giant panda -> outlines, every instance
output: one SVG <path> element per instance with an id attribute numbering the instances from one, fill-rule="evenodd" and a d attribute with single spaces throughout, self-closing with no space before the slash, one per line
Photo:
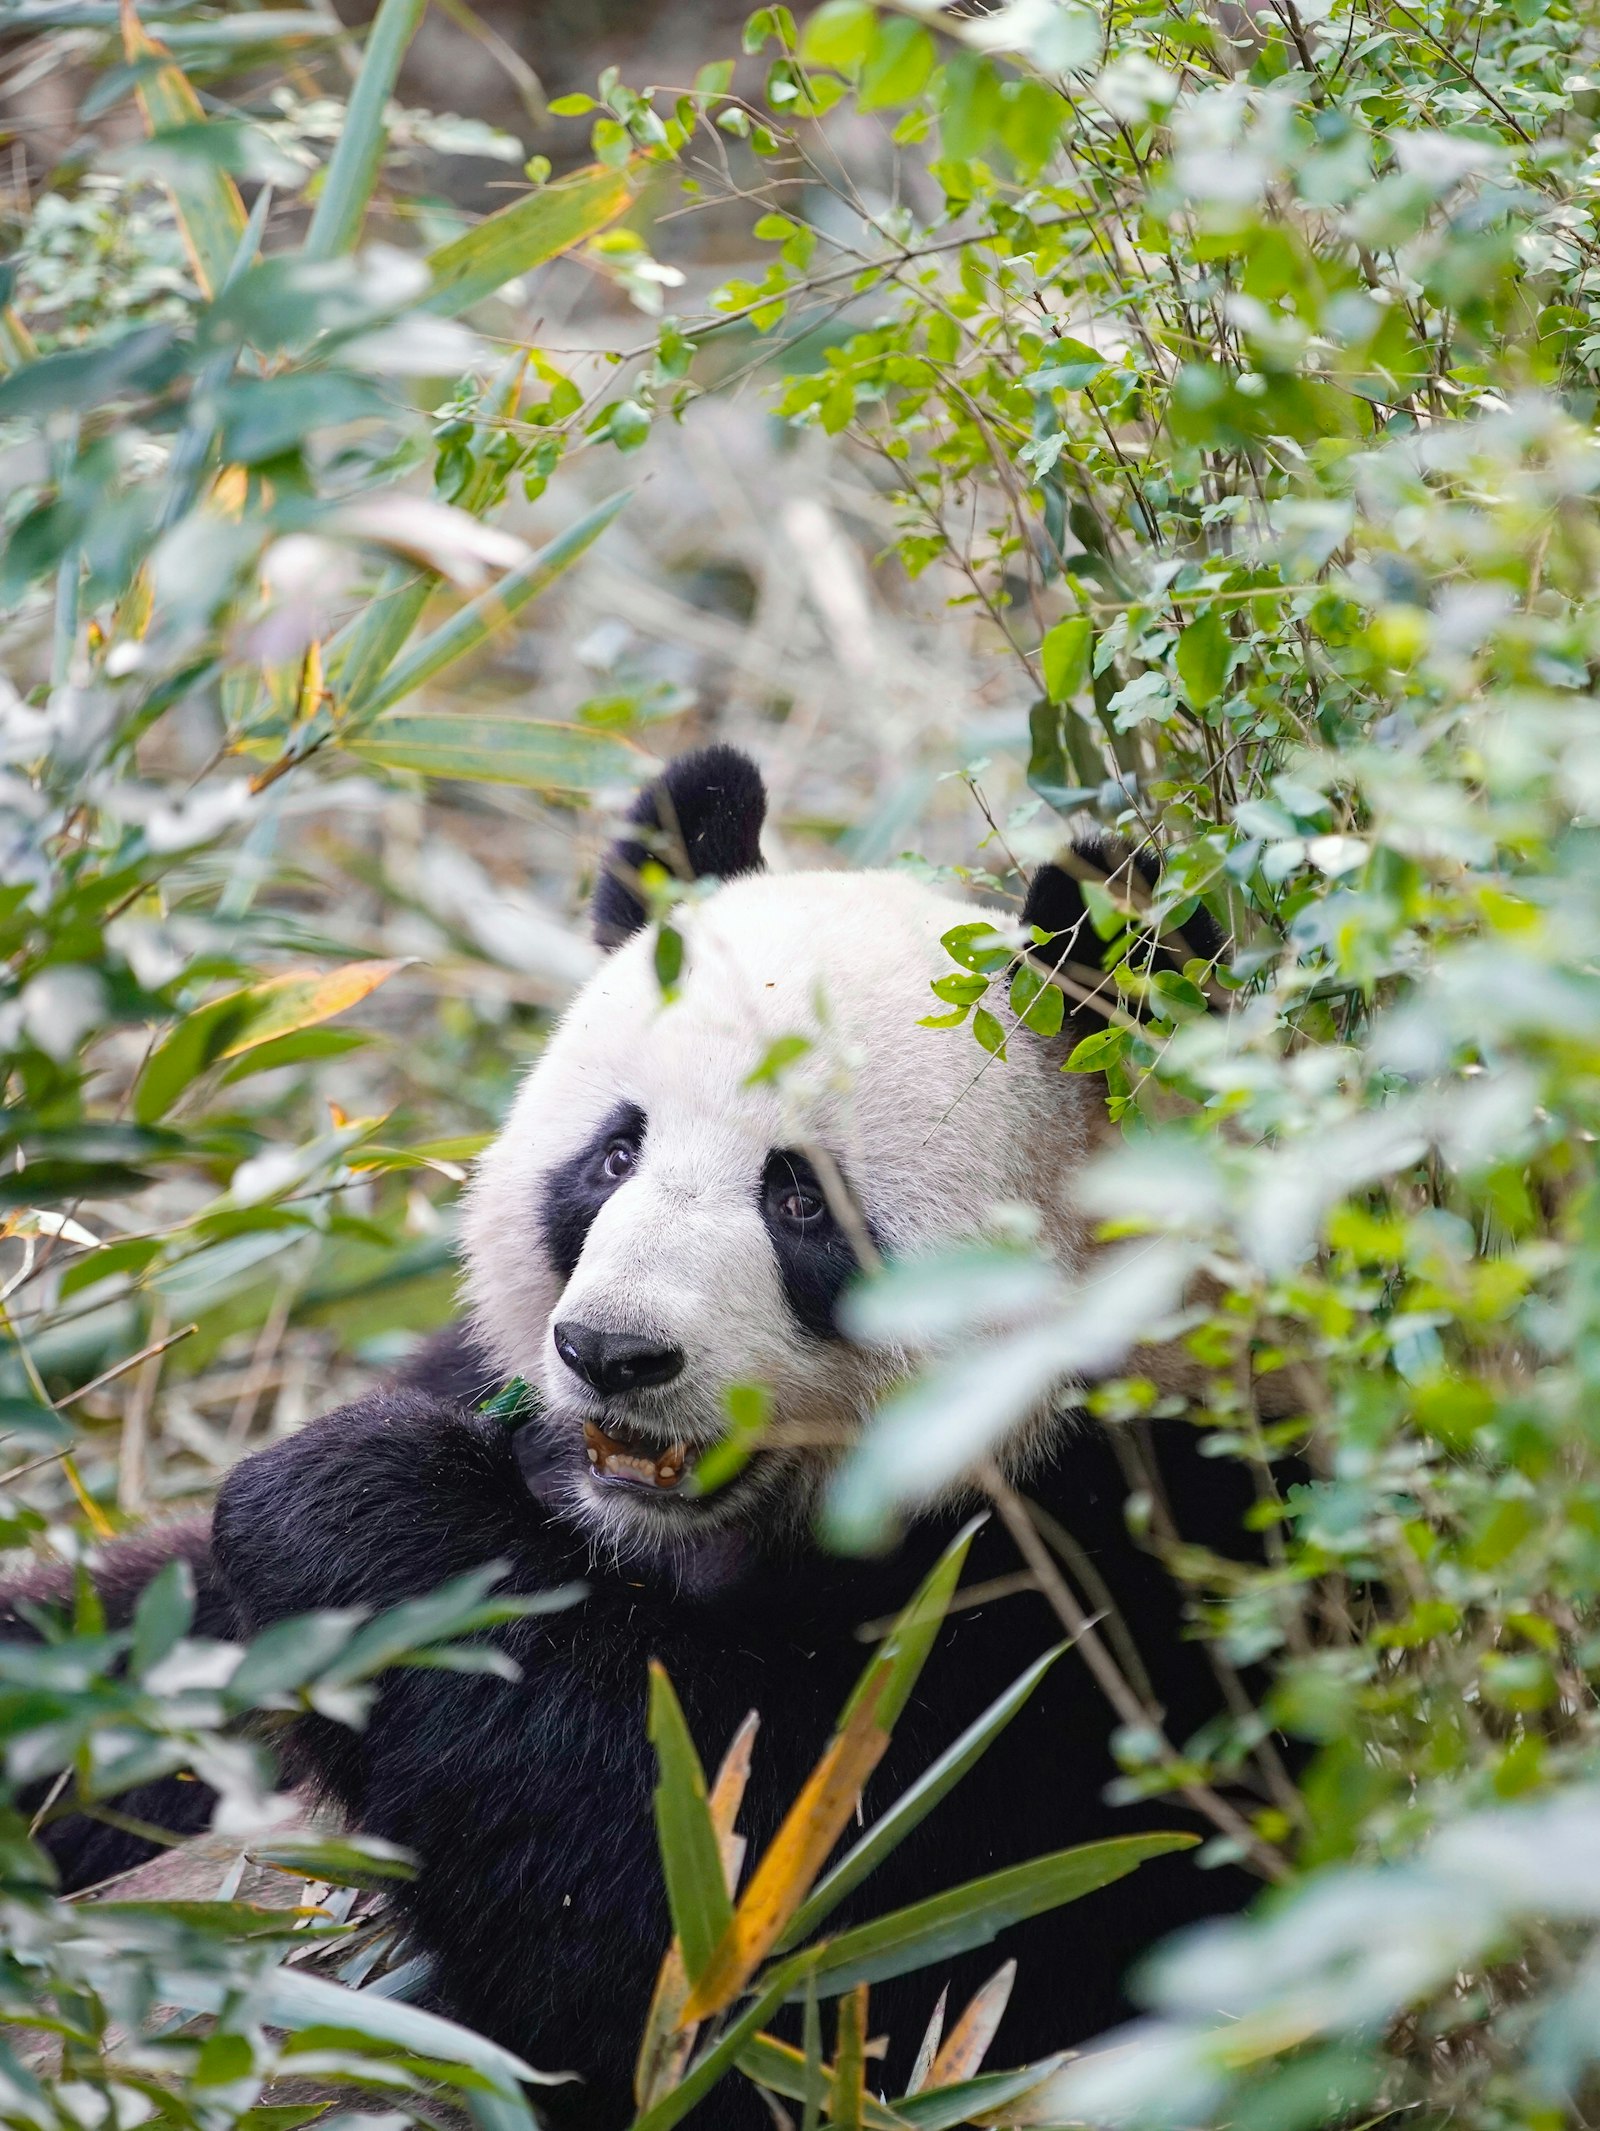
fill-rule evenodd
<path id="1" fill-rule="evenodd" d="M 408 1847 L 419 1871 L 396 1895 L 416 1945 L 432 1958 L 432 2003 L 574 2084 L 540 2089 L 540 2110 L 574 2131 L 615 2131 L 630 2120 L 633 2058 L 669 1930 L 651 1815 L 655 1765 L 645 1726 L 648 1660 L 664 1664 L 708 1768 L 752 1708 L 762 1719 L 741 1827 L 758 1851 L 824 1743 L 868 1650 L 862 1628 L 894 1614 L 972 1506 L 969 1491 L 937 1495 L 887 1554 L 845 1560 L 816 1539 L 818 1495 L 843 1448 L 895 1377 L 896 1361 L 843 1335 L 838 1304 L 865 1258 L 903 1258 L 974 1231 L 997 1207 L 1024 1208 L 1069 1279 L 1093 1251 L 1070 1187 L 1108 1128 L 1094 1084 L 1059 1069 L 1084 1017 L 980 1070 L 974 1047 L 924 1025 L 945 933 L 974 909 L 901 872 L 766 873 L 759 854 L 765 795 L 753 764 L 720 746 L 678 760 L 641 798 L 602 871 L 592 913 L 606 959 L 552 1033 L 471 1185 L 464 1214 L 466 1316 L 407 1376 L 240 1463 L 221 1488 L 207 1553 L 190 1537 L 208 1620 L 246 1636 L 316 1608 L 387 1606 L 492 1560 L 517 1593 L 582 1582 L 580 1602 L 495 1631 L 520 1678 L 409 1669 L 388 1674 L 360 1733 L 311 1715 L 298 1722 L 288 1758 L 362 1829 Z M 983 1760 L 853 1899 L 845 1915 L 868 1916 L 1067 1844 L 1190 1822 L 1179 1802 L 1111 1804 L 1113 1718 L 1086 1669 L 1068 1652 Z M 1084 2040 L 1122 2016 L 1129 1964 L 1173 1926 L 1236 1902 L 1248 1882 L 1183 1854 L 1012 1931 L 1001 1948 L 875 1990 L 870 2027 L 890 2041 L 873 2081 L 897 2093 L 940 1988 L 973 1988 L 1007 1952 L 1021 1965 L 991 2063 L 1017 2063 Z M 1067 1393 L 1001 1451 L 1010 1473 L 1091 1559 L 1136 1643 L 1176 1740 L 1216 1713 L 1220 1696 L 1162 1567 L 1128 1537 L 1124 1469 L 1106 1432 L 1072 1413 Z M 1017 1556 L 993 1523 L 978 1534 L 965 1576 L 978 1601 L 954 1609 L 864 1802 L 869 1815 L 897 1796 L 1061 1630 L 1037 1592 L 1015 1593 Z M 1173 1421 L 1156 1448 L 1184 1535 L 1225 1545 L 1239 1532 L 1240 1477 Z M 719 1492 L 693 1491 L 694 1460 L 726 1429 L 725 1393 L 751 1382 L 772 1397 L 768 1444 Z M 697 882 L 673 914 L 683 967 L 664 995 L 642 873 L 658 857 Z M 1034 878 L 1023 919 L 1060 939 L 1084 914 L 1073 872 L 1049 867 Z M 698 2108 L 707 2131 L 768 2122 L 760 2097 L 734 2076 Z M 534 1416 L 515 1429 L 483 1401 L 516 1377 L 534 1388 Z M 807 1044 L 783 1073 L 757 1071 L 780 1038 Z"/>

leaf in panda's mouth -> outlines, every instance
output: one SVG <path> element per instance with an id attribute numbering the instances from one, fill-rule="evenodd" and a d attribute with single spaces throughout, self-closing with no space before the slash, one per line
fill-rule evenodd
<path id="1" fill-rule="evenodd" d="M 692 1466 L 694 1453 L 683 1441 L 664 1446 L 653 1444 L 634 1431 L 622 1427 L 605 1431 L 592 1420 L 584 1421 L 584 1434 L 588 1461 L 596 1476 L 669 1492 L 677 1489 Z"/>

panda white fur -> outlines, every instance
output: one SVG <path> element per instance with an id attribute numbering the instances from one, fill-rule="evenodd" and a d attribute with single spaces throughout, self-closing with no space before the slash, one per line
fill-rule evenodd
<path id="1" fill-rule="evenodd" d="M 971 1233 L 991 1208 L 1026 1206 L 1064 1269 L 1079 1265 L 1086 1240 L 1066 1187 L 1104 1131 L 1104 1100 L 1080 1078 L 1060 1075 L 1064 1046 L 1024 1035 L 988 1067 L 974 1044 L 919 1024 L 936 1005 L 928 981 L 955 968 L 940 938 L 975 912 L 903 873 L 859 872 L 736 877 L 673 917 L 686 951 L 681 984 L 664 999 L 649 927 L 620 945 L 571 1006 L 525 1083 L 500 1139 L 482 1161 L 466 1207 L 466 1266 L 473 1322 L 500 1375 L 542 1386 L 549 1435 L 572 1446 L 569 1512 L 625 1551 L 654 1539 L 666 1547 L 750 1514 L 761 1493 L 786 1517 L 805 1517 L 827 1438 L 842 1444 L 895 1377 L 898 1361 L 834 1337 L 833 1309 L 863 1250 L 899 1260 Z M 686 1496 L 687 1461 L 726 1429 L 725 1391 L 755 1381 L 773 1394 L 771 1441 L 803 1447 L 768 1451 L 724 1494 L 699 1502 Z M 752 1079 L 777 1046 L 797 1037 L 806 1047 L 780 1074 Z M 619 1416 L 632 1457 L 593 1431 Z M 632 1483 L 663 1470 L 675 1486 Z"/>
<path id="2" fill-rule="evenodd" d="M 809 1526 L 818 1480 L 894 1370 L 839 1335 L 834 1305 L 864 1255 L 904 1256 L 971 1231 L 999 1204 L 1026 1206 L 1069 1275 L 1088 1249 L 1067 1188 L 1106 1127 L 1096 1089 L 1058 1069 L 1082 1019 L 1055 1041 L 1020 1040 L 989 1070 L 970 1044 L 921 1026 L 945 931 L 980 914 L 906 876 L 884 873 L 762 875 L 760 779 L 745 759 L 720 748 L 677 762 L 644 798 L 595 895 L 596 930 L 612 952 L 555 1030 L 471 1187 L 466 1222 L 468 1320 L 403 1379 L 242 1463 L 223 1486 L 208 1557 L 193 1542 L 207 1626 L 249 1633 L 316 1607 L 391 1604 L 492 1559 L 517 1591 L 588 1580 L 582 1604 L 496 1631 L 521 1680 L 414 1670 L 389 1675 L 363 1734 L 311 1717 L 297 1727 L 290 1770 L 330 1792 L 356 1824 L 413 1848 L 421 1870 L 397 1898 L 435 1970 L 435 2002 L 547 2068 L 580 2072 L 582 2085 L 540 2091 L 540 2109 L 587 2131 L 628 2122 L 632 2058 L 668 1930 L 651 1820 L 654 1768 L 644 1726 L 647 1659 L 666 1664 L 708 1765 L 752 1707 L 764 1723 L 742 1826 L 759 1847 L 820 1748 L 865 1656 L 858 1627 L 895 1611 L 948 1538 L 955 1508 L 936 1503 L 890 1556 L 847 1562 L 821 1552 Z M 845 1915 L 875 1914 L 1002 1865 L 1097 1837 L 1185 1823 L 1174 1803 L 1109 1806 L 1111 1714 L 1070 1655 L 942 1808 L 856 1895 Z M 1128 1961 L 1170 1927 L 1236 1899 L 1244 1883 L 1175 1858 L 1010 1934 L 1022 1970 L 993 2060 L 1012 2063 L 1085 2038 L 1119 2016 Z M 1137 1642 L 1177 1739 L 1216 1712 L 1217 1696 L 1163 1570 L 1126 1535 L 1123 1469 L 1102 1431 L 1058 1422 L 1043 1461 L 1034 1429 L 1028 1489 L 1090 1555 Z M 867 1798 L 869 1813 L 897 1795 L 1060 1631 L 1037 1594 L 955 1611 Z M 1236 1532 L 1241 1490 L 1179 1423 L 1157 1447 L 1186 1536 L 1227 1545 Z M 724 1430 L 728 1386 L 757 1381 L 774 1394 L 774 1440 L 726 1490 L 701 1499 L 683 1484 L 695 1454 Z M 674 913 L 687 952 L 675 997 L 663 999 L 639 873 L 653 855 L 721 883 Z M 893 2037 L 884 2091 L 896 2092 L 944 1973 L 875 1991 L 872 2027 Z M 1045 869 L 1023 914 L 1074 950 L 1084 908 L 1071 872 Z M 718 2086 L 694 2117 L 705 2127 L 766 2124 L 765 2109 L 737 2077 Z M 515 1375 L 540 1388 L 542 1412 L 515 1434 L 477 1403 Z M 968 1582 L 1007 1578 L 1016 1558 L 993 1527 L 976 1541 Z M 809 1046 L 776 1077 L 755 1074 L 775 1042 L 799 1035 Z M 55 1835 L 64 1874 L 81 1880 L 69 1821 Z M 993 1954 L 955 1963 L 956 1990 L 983 1979 Z M 107 1579 L 118 1611 L 149 1565 Z"/>

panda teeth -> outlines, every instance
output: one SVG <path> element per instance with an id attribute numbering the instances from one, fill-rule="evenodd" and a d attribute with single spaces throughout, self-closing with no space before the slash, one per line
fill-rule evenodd
<path id="1" fill-rule="evenodd" d="M 656 1451 L 632 1449 L 608 1434 L 592 1421 L 584 1422 L 587 1461 L 598 1475 L 642 1482 L 664 1491 L 670 1491 L 678 1486 L 690 1461 L 688 1446 L 680 1441 Z"/>

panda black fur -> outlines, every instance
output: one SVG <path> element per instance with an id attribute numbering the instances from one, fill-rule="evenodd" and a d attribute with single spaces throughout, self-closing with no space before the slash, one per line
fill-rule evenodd
<path id="1" fill-rule="evenodd" d="M 475 1181 L 467 1218 L 469 1322 L 421 1357 L 409 1381 L 374 1393 L 242 1463 L 223 1485 L 201 1582 L 243 1635 L 316 1608 L 397 1603 L 492 1559 L 516 1592 L 586 1581 L 582 1603 L 495 1631 L 521 1681 L 418 1669 L 388 1675 L 363 1733 L 305 1718 L 290 1755 L 364 1829 L 410 1847 L 421 1869 L 398 1896 L 416 1941 L 435 1958 L 435 2003 L 547 2069 L 581 2073 L 582 2085 L 540 2090 L 540 2107 L 561 2123 L 607 2131 L 629 2121 L 631 2064 L 668 1928 L 655 1850 L 645 1706 L 648 1659 L 666 1665 L 708 1766 L 752 1707 L 763 1721 L 741 1826 L 758 1852 L 821 1746 L 866 1654 L 856 1630 L 897 1610 L 955 1528 L 958 1504 L 932 1504 L 892 1554 L 862 1563 L 822 1554 L 809 1535 L 819 1477 L 897 1366 L 838 1337 L 831 1308 L 866 1242 L 892 1256 L 960 1236 L 998 1200 L 1028 1204 L 1065 1272 L 1083 1265 L 1089 1245 L 1061 1187 L 1105 1133 L 1092 1089 L 1058 1067 L 1083 1021 L 975 1076 L 971 1046 L 917 1028 L 944 930 L 973 913 L 900 875 L 760 875 L 760 779 L 743 758 L 723 748 L 680 760 L 643 799 L 596 892 L 596 929 L 615 951 L 566 1014 Z M 872 1915 L 989 1871 L 1080 1841 L 1186 1822 L 1175 1803 L 1108 1807 L 1110 1712 L 1070 1652 L 959 1788 L 859 1891 L 843 1915 Z M 1175 1855 L 954 1965 L 875 1989 L 871 2025 L 895 2046 L 874 2082 L 897 2092 L 940 1986 L 957 2001 L 1009 1953 L 1021 1971 L 991 2062 L 1012 2064 L 1086 2038 L 1120 2017 L 1128 1964 L 1174 1926 L 1237 1901 L 1244 1881 Z M 1177 1740 L 1217 1711 L 1218 1693 L 1163 1570 L 1126 1536 L 1124 1470 L 1103 1432 L 1063 1419 L 1034 1423 L 1012 1455 L 1030 1493 L 1093 1558 L 1138 1646 Z M 994 1598 L 953 1613 L 865 1802 L 880 1810 L 1060 1633 L 1041 1599 Z M 702 1504 L 648 1479 L 717 1435 L 728 1384 L 769 1384 L 780 1448 Z M 1241 1477 L 1172 1423 L 1155 1448 L 1184 1536 L 1229 1546 L 1244 1506 Z M 645 858 L 726 882 L 677 916 L 689 948 L 679 998 L 661 1005 L 638 873 Z M 1069 873 L 1044 869 L 1024 915 L 1065 938 L 1084 915 Z M 475 1405 L 513 1374 L 541 1389 L 542 1416 L 515 1433 Z M 769 2121 L 751 2090 L 729 2079 L 696 2112 L 707 2129 Z M 965 1581 L 980 1585 L 1017 1567 L 1003 1534 L 979 1533 Z M 773 1040 L 799 1031 L 812 1047 L 779 1084 L 749 1076 Z M 56 1846 L 69 1879 L 82 1882 L 68 1823 Z"/>

